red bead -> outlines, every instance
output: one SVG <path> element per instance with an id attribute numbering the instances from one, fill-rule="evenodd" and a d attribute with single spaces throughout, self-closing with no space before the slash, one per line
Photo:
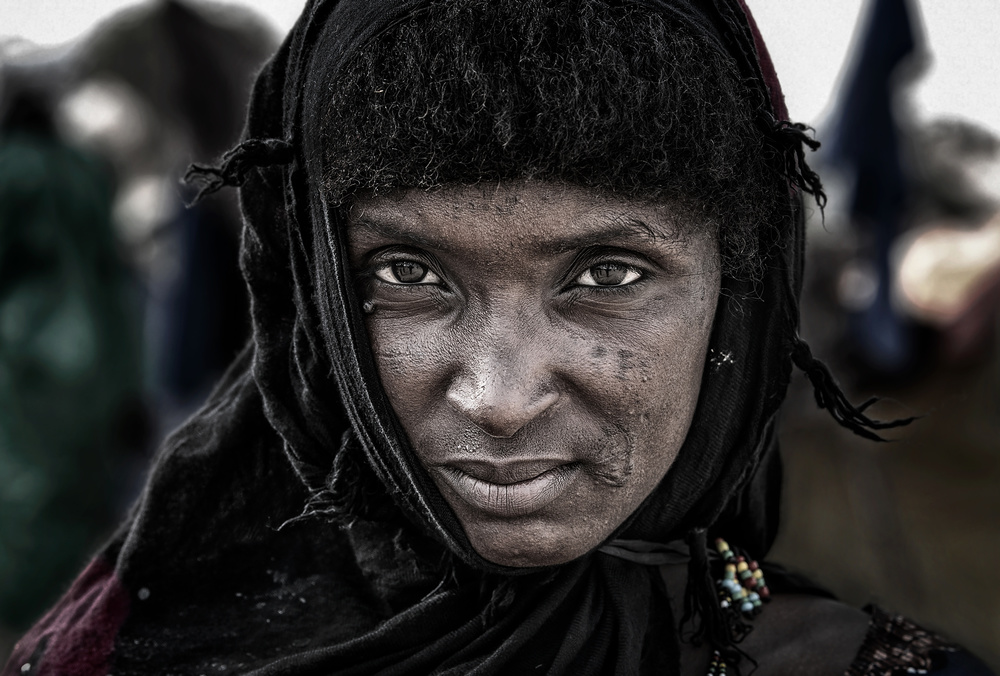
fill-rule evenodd
<path id="1" fill-rule="evenodd" d="M 756 561 L 752 560 L 751 560 L 748 565 L 749 569 L 752 571 L 757 571 L 759 567 Z"/>
<path id="2" fill-rule="evenodd" d="M 739 563 L 745 562 L 745 558 L 743 556 L 739 556 L 738 558 L 737 556 L 736 562 Z"/>
<path id="3" fill-rule="evenodd" d="M 758 585 L 757 579 L 752 577 L 744 581 L 745 586 L 751 590 L 755 590 Z"/>
<path id="4" fill-rule="evenodd" d="M 764 586 L 757 590 L 759 595 L 762 600 L 769 600 L 771 595 L 768 587 Z"/>

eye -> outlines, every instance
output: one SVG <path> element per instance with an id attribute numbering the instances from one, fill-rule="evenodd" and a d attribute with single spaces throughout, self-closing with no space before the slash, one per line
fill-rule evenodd
<path id="1" fill-rule="evenodd" d="M 441 282 L 440 277 L 423 264 L 412 260 L 400 260 L 378 267 L 375 271 L 375 276 L 384 281 L 393 284 L 413 285 L 422 284 L 437 284 Z"/>
<path id="2" fill-rule="evenodd" d="M 576 278 L 575 284 L 582 286 L 611 287 L 623 286 L 633 283 L 642 277 L 642 273 L 637 269 L 631 266 L 618 263 L 606 262 L 591 266 Z"/>

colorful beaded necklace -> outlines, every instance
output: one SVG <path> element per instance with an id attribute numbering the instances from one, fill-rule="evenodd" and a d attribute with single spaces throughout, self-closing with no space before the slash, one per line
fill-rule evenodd
<path id="1" fill-rule="evenodd" d="M 770 593 L 761 570 L 757 562 L 735 554 L 724 539 L 718 537 L 715 542 L 717 551 L 725 563 L 722 578 L 716 580 L 720 601 L 720 605 L 723 609 L 736 608 L 746 617 L 751 618 L 761 611 L 763 603 L 770 599 Z"/>
<path id="2" fill-rule="evenodd" d="M 721 575 L 715 579 L 720 608 L 725 612 L 735 612 L 748 619 L 752 619 L 761 612 L 764 603 L 770 600 L 771 595 L 760 567 L 756 561 L 736 553 L 724 539 L 718 538 L 715 542 L 715 548 L 721 560 Z M 705 676 L 725 676 L 727 672 L 727 665 L 722 653 L 717 648 L 714 652 Z"/>

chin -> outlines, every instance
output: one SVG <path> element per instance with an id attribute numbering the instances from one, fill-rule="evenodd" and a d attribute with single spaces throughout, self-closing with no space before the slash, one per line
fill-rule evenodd
<path id="1" fill-rule="evenodd" d="M 582 536 L 567 527 L 537 519 L 505 520 L 501 523 L 478 523 L 466 529 L 471 544 L 478 554 L 488 561 L 498 565 L 520 568 L 542 567 L 565 564 L 586 554 L 601 543 L 606 535 L 602 532 L 598 538 L 592 533 Z"/>

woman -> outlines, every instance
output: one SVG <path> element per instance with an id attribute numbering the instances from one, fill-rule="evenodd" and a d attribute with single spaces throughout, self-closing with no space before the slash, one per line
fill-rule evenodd
<path id="1" fill-rule="evenodd" d="M 794 359 L 816 383 L 819 403 L 861 434 L 882 426 L 848 405 L 796 334 L 802 239 L 798 192 L 820 188 L 803 161 L 804 134 L 786 121 L 776 79 L 747 10 L 739 2 L 457 1 L 312 2 L 257 84 L 244 141 L 218 170 L 199 170 L 208 190 L 239 183 L 246 218 L 242 261 L 252 298 L 254 339 L 203 410 L 167 441 L 133 516 L 58 605 L 22 641 L 7 673 L 525 674 L 749 673 L 889 673 L 910 668 L 955 674 L 973 659 L 902 619 L 852 610 L 779 569 L 754 570 L 774 537 L 779 477 L 772 429 Z"/>

